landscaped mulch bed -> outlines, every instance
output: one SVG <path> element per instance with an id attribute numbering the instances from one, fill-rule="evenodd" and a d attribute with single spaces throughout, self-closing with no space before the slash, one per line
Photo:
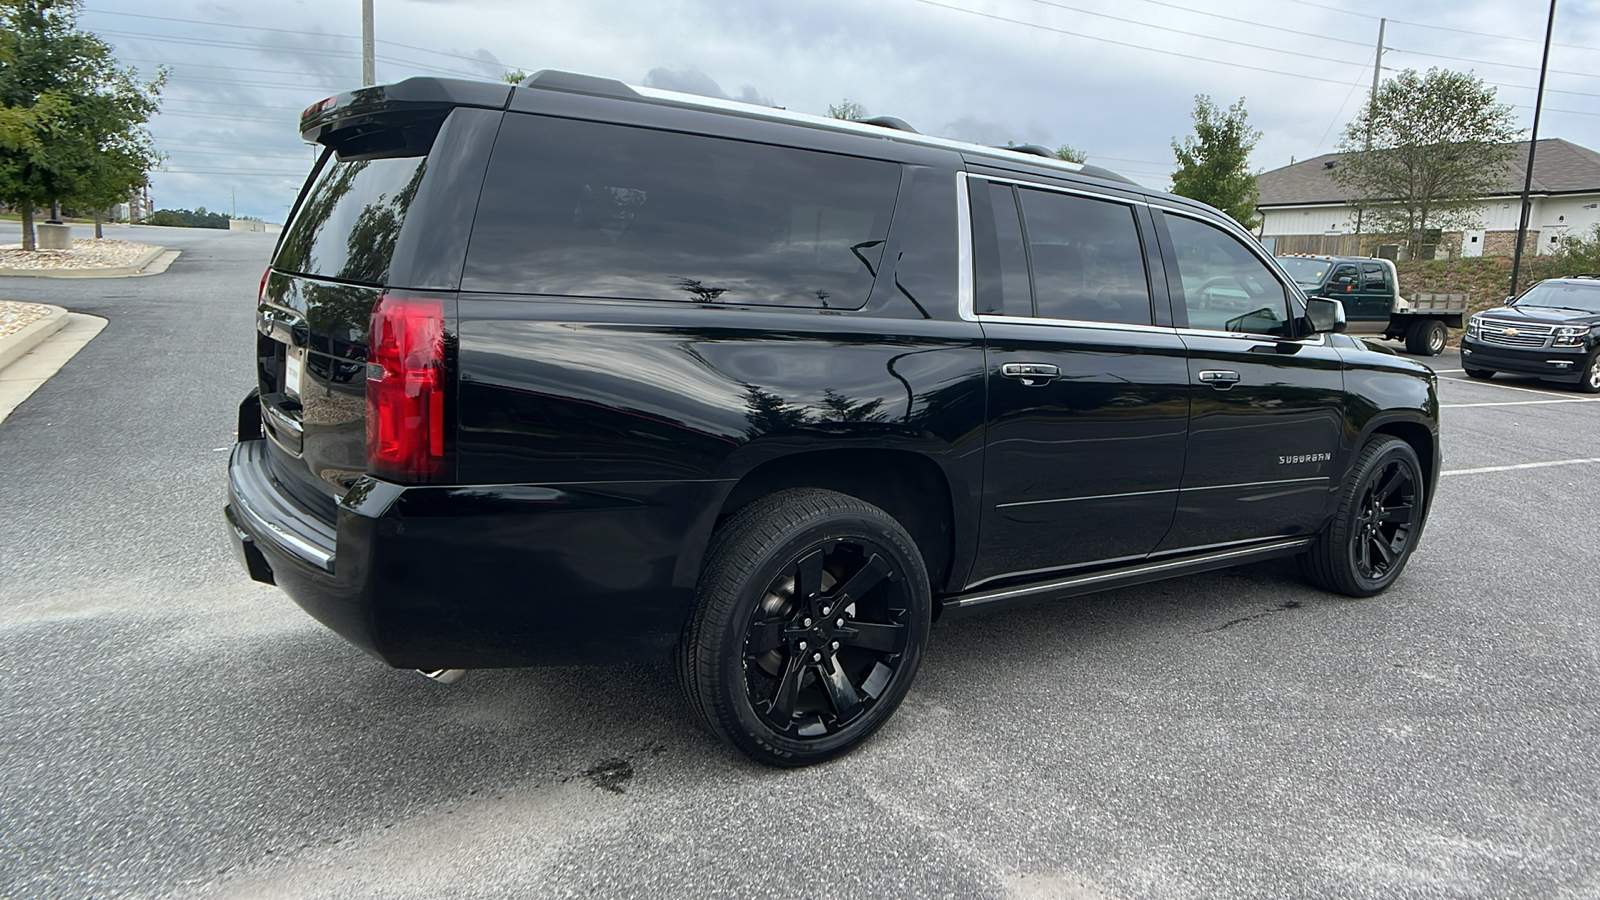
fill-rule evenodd
<path id="1" fill-rule="evenodd" d="M 14 334 L 33 322 L 43 318 L 50 313 L 49 307 L 38 304 L 4 300 L 0 300 L 0 339 Z"/>
<path id="2" fill-rule="evenodd" d="M 19 244 L 0 245 L 0 269 L 67 269 L 112 267 L 132 265 L 140 256 L 153 249 L 153 245 L 117 240 L 74 239 L 71 251 L 54 251 L 50 250 L 24 251 Z"/>

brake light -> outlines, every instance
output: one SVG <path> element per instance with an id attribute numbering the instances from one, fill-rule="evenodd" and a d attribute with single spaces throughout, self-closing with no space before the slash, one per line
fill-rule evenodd
<path id="1" fill-rule="evenodd" d="M 272 271 L 270 265 L 264 272 L 260 280 L 258 287 L 258 306 L 264 301 L 265 295 L 265 290 Z"/>
<path id="2" fill-rule="evenodd" d="M 404 482 L 430 480 L 442 472 L 444 453 L 444 323 L 442 299 L 387 296 L 380 297 L 372 313 L 367 362 L 367 467 L 372 474 Z"/>

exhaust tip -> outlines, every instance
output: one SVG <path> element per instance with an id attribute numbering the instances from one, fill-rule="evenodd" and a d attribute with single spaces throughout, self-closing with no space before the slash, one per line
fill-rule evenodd
<path id="1" fill-rule="evenodd" d="M 429 679 L 442 684 L 451 685 L 459 683 L 467 677 L 469 670 L 465 669 L 446 669 L 424 670 L 418 669 L 418 673 Z"/>

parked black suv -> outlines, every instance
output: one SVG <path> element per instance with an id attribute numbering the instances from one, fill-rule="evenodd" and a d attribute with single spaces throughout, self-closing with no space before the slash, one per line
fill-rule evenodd
<path id="1" fill-rule="evenodd" d="M 1547 380 L 1574 384 L 1585 393 L 1600 393 L 1600 273 L 1543 280 L 1501 308 L 1474 314 L 1469 320 L 1461 344 L 1463 366 L 1469 378 L 1490 379 L 1498 372 L 1538 376 Z"/>
<path id="2" fill-rule="evenodd" d="M 317 619 L 387 663 L 445 674 L 468 668 L 674 658 L 692 708 L 724 739 L 763 762 L 797 766 L 844 753 L 878 728 L 908 691 L 935 619 L 1298 554 L 1313 582 L 1356 597 L 1388 588 L 1418 542 L 1439 468 L 1435 383 L 1426 368 L 1344 335 L 1338 302 L 1306 299 L 1246 232 L 1208 206 L 1146 190 L 1102 169 L 922 136 L 897 121 L 842 122 L 546 71 L 517 86 L 424 78 L 342 94 L 305 111 L 302 134 L 328 148 L 304 189 L 259 290 L 256 389 L 241 404 L 226 516 L 252 578 L 277 584 Z"/>

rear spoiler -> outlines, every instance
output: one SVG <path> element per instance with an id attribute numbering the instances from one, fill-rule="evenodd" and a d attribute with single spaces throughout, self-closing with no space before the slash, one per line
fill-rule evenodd
<path id="1" fill-rule="evenodd" d="M 304 140 L 333 148 L 344 159 L 378 156 L 402 156 L 426 154 L 445 117 L 456 107 L 506 110 L 517 85 L 449 78 L 415 77 L 391 84 L 367 87 L 329 97 L 303 110 L 299 127 Z M 617 97 L 638 97 L 632 89 L 619 81 L 553 70 L 540 70 L 525 77 L 520 87 Z"/>
<path id="2" fill-rule="evenodd" d="M 447 114 L 457 107 L 505 109 L 511 95 L 513 85 L 440 78 L 417 77 L 390 84 L 363 88 L 330 97 L 310 106 L 301 114 L 300 127 L 302 139 L 330 147 L 344 158 L 385 155 L 400 156 L 425 154 Z"/>

